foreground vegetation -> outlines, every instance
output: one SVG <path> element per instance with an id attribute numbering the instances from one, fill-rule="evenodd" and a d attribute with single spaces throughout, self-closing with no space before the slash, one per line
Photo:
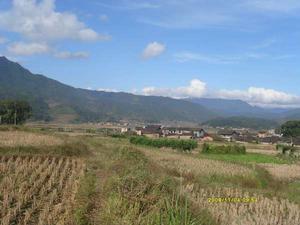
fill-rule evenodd
<path id="1" fill-rule="evenodd" d="M 64 224 L 71 224 L 72 210 L 74 206 L 74 200 L 78 187 L 78 180 L 83 175 L 85 164 L 80 160 L 68 158 L 44 157 L 24 156 L 26 157 L 16 157 L 0 156 L 0 175 L 5 174 L 0 184 L 0 188 L 2 207 L 0 208 L 1 222 L 2 225 L 18 224 L 37 224 L 41 225 Z"/>
<path id="2" fill-rule="evenodd" d="M 190 197 L 199 207 L 208 208 L 217 219 L 218 217 L 218 223 L 224 225 L 233 225 L 244 224 L 242 225 L 262 224 L 266 225 L 273 224 L 281 224 L 298 225 L 300 220 L 300 215 L 299 206 L 293 203 L 275 198 L 271 199 L 263 196 L 243 191 L 241 189 L 227 188 L 216 188 L 210 189 L 196 188 L 193 186 L 186 186 L 185 191 Z M 206 196 L 210 196 L 211 202 L 207 201 Z M 239 196 L 241 197 L 233 198 L 229 196 Z M 224 196 L 223 199 L 219 200 L 220 196 Z M 214 201 L 214 205 L 210 203 Z"/>
<path id="3" fill-rule="evenodd" d="M 233 144 L 227 145 L 211 145 L 213 144 L 204 143 L 202 147 L 202 153 L 207 154 L 246 154 L 246 147 L 242 145 Z"/>
<path id="4" fill-rule="evenodd" d="M 216 145 L 212 144 L 204 143 L 201 150 L 200 151 L 199 157 L 205 159 L 219 160 L 234 163 L 241 163 L 245 164 L 252 163 L 261 163 L 284 164 L 289 164 L 292 162 L 292 158 L 281 156 L 279 154 L 275 155 L 271 155 L 259 153 L 247 153 L 246 148 L 244 145 L 231 144 L 223 145 Z"/>
<path id="5" fill-rule="evenodd" d="M 130 139 L 130 143 L 138 145 L 150 146 L 159 148 L 166 147 L 167 147 L 184 151 L 190 151 L 193 149 L 197 148 L 198 145 L 196 141 L 192 140 L 183 140 L 173 139 L 161 138 L 153 139 L 142 136 L 132 136 Z"/>
<path id="6" fill-rule="evenodd" d="M 144 150 L 146 155 L 164 167 L 174 176 L 183 177 L 183 187 L 182 192 L 186 194 L 192 203 L 196 204 L 200 208 L 206 208 L 212 215 L 216 219 L 218 224 L 299 224 L 300 219 L 299 208 L 300 200 L 298 196 L 300 191 L 294 180 L 300 178 L 296 177 L 297 171 L 292 170 L 284 176 L 292 178 L 290 181 L 284 180 L 274 176 L 262 165 L 254 162 L 254 164 L 234 163 L 210 160 L 205 158 L 197 159 L 190 155 L 180 154 L 170 151 L 161 151 L 152 149 L 151 151 Z M 278 164 L 269 163 L 279 171 L 284 168 L 275 166 Z M 205 156 L 217 156 L 217 154 L 202 154 Z M 285 165 L 286 169 L 291 169 L 291 165 Z M 232 155 L 238 157 L 243 157 L 246 155 Z M 255 201 L 245 200 L 255 198 Z M 299 169 L 299 165 L 292 165 Z M 223 156 L 230 156 L 230 155 L 220 154 Z M 215 201 L 208 201 L 212 199 Z"/>
<path id="7" fill-rule="evenodd" d="M 268 155 L 257 153 L 248 153 L 246 154 L 239 155 L 235 154 L 199 154 L 199 157 L 208 159 L 225 161 L 235 163 L 264 163 L 283 164 L 289 164 L 291 161 L 287 158 L 277 157 L 279 156 Z"/>
<path id="8" fill-rule="evenodd" d="M 84 135 L 53 133 L 46 131 L 8 131 L 0 134 L 10 138 L 0 138 L 0 208 L 2 224 L 61 224 L 90 225 L 94 224 L 115 225 L 166 225 L 269 224 L 287 224 L 296 225 L 300 224 L 300 190 L 299 179 L 300 165 L 287 161 L 276 156 L 259 154 L 188 154 L 184 151 L 175 151 L 171 148 L 161 148 L 132 144 L 125 138 L 114 138 L 97 135 L 90 136 Z M 235 202 L 229 201 L 230 198 L 236 198 Z"/>
<path id="9" fill-rule="evenodd" d="M 207 212 L 200 210 L 194 210 L 187 199 L 179 194 L 180 183 L 170 177 L 159 167 L 153 164 L 137 149 L 131 146 L 126 139 L 124 140 L 100 137 L 71 137 L 45 133 L 37 135 L 36 142 L 30 142 L 25 146 L 18 141 L 7 144 L 6 140 L 0 140 L 0 175 L 0 191 L 4 194 L 0 196 L 2 207 L 0 211 L 3 225 L 10 224 L 75 224 L 80 225 L 95 224 L 154 225 L 172 225 L 215 224 Z M 16 132 L 16 135 L 25 137 L 34 135 L 36 133 Z M 40 144 L 41 139 L 58 140 L 57 145 L 47 141 L 43 141 L 44 145 Z M 3 174 L 9 174 L 4 178 Z M 19 202 L 15 203 L 16 198 Z"/>

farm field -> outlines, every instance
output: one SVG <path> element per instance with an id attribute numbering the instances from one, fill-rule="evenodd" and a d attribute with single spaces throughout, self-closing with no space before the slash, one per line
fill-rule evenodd
<path id="1" fill-rule="evenodd" d="M 39 224 L 43 225 L 48 224 L 71 224 L 70 218 L 72 214 L 72 210 L 78 186 L 79 179 L 83 176 L 84 164 L 81 160 L 61 157 L 61 158 L 42 156 L 26 156 L 22 157 L 6 156 L 0 156 L 0 172 L 3 177 L 0 184 L 0 193 L 2 193 L 2 206 L 0 210 L 0 214 L 2 219 L 2 224 Z"/>
<path id="2" fill-rule="evenodd" d="M 219 154 L 200 155 L 199 157 L 201 158 L 205 158 L 214 160 L 218 160 L 230 162 L 249 163 L 262 163 L 281 164 L 288 164 L 289 162 L 289 160 L 276 157 L 277 156 L 267 154 L 259 153 L 249 153 L 246 155 L 241 155 Z"/>
<path id="3" fill-rule="evenodd" d="M 273 224 L 300 225 L 300 190 L 299 163 L 268 154 L 248 153 L 244 155 L 230 155 L 200 154 L 196 148 L 192 154 L 169 149 L 140 146 L 131 144 L 127 138 L 114 138 L 100 134 L 68 133 L 57 132 L 26 128 L 27 129 L 1 131 L 0 144 L 0 206 L 1 225 L 20 224 L 34 225 L 32 224 L 109 225 L 224 225 L 244 224 L 273 225 Z"/>

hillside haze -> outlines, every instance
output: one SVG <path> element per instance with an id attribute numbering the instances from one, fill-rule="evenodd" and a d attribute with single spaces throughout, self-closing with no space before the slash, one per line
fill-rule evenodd
<path id="1" fill-rule="evenodd" d="M 34 74 L 17 63 L 10 61 L 4 57 L 0 57 L 0 99 L 20 99 L 29 101 L 33 108 L 33 119 L 38 120 L 52 120 L 68 122 L 106 121 L 129 120 L 148 122 L 175 121 L 202 122 L 216 117 L 217 114 L 200 105 L 182 100 L 178 100 L 164 97 L 142 96 L 125 93 L 114 93 L 88 90 L 75 88 L 38 74 Z"/>

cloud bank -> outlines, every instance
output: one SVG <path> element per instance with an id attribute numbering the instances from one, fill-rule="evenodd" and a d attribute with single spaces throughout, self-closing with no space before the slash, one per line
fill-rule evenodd
<path id="1" fill-rule="evenodd" d="M 23 41 L 10 44 L 7 49 L 9 53 L 17 56 L 20 55 L 29 55 L 49 53 L 53 42 L 64 40 L 91 41 L 103 41 L 111 39 L 109 35 L 98 33 L 79 20 L 75 14 L 68 12 L 57 12 L 55 5 L 55 0 L 12 0 L 12 7 L 8 10 L 4 11 L 0 11 L 0 29 L 10 32 L 18 33 L 23 40 Z M 78 54 L 69 55 L 69 57 L 78 58 L 83 58 Z M 0 39 L 2 44 L 4 39 Z M 67 57 L 59 57 L 63 59 Z"/>
<path id="2" fill-rule="evenodd" d="M 194 79 L 190 81 L 189 86 L 173 88 L 168 88 L 146 87 L 142 89 L 142 94 L 147 95 L 162 96 L 166 97 L 179 98 L 198 98 L 203 97 L 210 98 L 233 99 L 239 99 L 247 102 L 252 105 L 255 105 L 265 107 L 300 107 L 300 96 L 293 95 L 282 91 L 277 91 L 277 90 L 258 87 L 250 87 L 245 90 L 212 90 L 208 89 L 208 85 L 204 82 L 198 79 Z"/>
<path id="3" fill-rule="evenodd" d="M 165 88 L 147 87 L 143 88 L 142 92 L 146 95 L 161 96 L 177 98 L 197 97 L 201 97 L 205 94 L 206 90 L 206 83 L 196 79 L 194 79 L 190 82 L 189 86 L 184 87 L 172 88 Z"/>
<path id="4" fill-rule="evenodd" d="M 85 52 L 76 52 L 62 51 L 64 52 L 59 52 L 54 55 L 56 58 L 65 59 L 84 59 L 89 57 L 89 53 Z"/>
<path id="5" fill-rule="evenodd" d="M 76 15 L 68 12 L 59 12 L 55 10 L 55 0 L 44 0 L 40 1 L 34 0 L 13 0 L 11 9 L 0 13 L 0 27 L 9 31 L 18 33 L 28 39 L 41 41 L 42 40 L 51 40 L 74 39 L 85 41 L 107 40 L 109 38 L 107 35 L 99 34 L 94 30 L 87 27 L 83 22 L 79 21 Z"/>
<path id="6" fill-rule="evenodd" d="M 48 53 L 50 50 L 50 48 L 47 44 L 43 43 L 29 43 L 21 42 L 17 42 L 10 45 L 9 45 L 7 49 L 9 53 L 14 54 L 12 55 L 27 56 L 37 54 L 41 54 Z"/>
<path id="7" fill-rule="evenodd" d="M 246 90 L 221 90 L 216 93 L 216 97 L 228 99 L 240 99 L 245 101 L 253 105 L 269 107 L 295 107 L 300 106 L 300 96 L 293 95 L 288 93 L 271 89 L 255 87 L 250 87 Z"/>

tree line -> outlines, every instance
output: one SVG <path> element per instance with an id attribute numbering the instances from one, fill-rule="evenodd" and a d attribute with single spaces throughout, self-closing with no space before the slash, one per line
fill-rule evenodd
<path id="1" fill-rule="evenodd" d="M 23 124 L 26 120 L 30 118 L 32 114 L 32 108 L 28 102 L 19 100 L 1 100 L 0 103 L 0 124 L 5 124 L 12 125 L 12 124 L 16 125 Z"/>

